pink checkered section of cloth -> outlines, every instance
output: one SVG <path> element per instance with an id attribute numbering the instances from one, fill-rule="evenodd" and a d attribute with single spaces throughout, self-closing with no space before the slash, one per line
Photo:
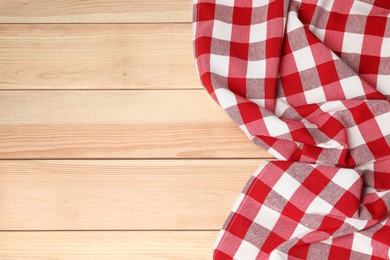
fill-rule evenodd
<path id="1" fill-rule="evenodd" d="M 299 1 L 277 0 L 194 0 L 194 43 L 197 66 L 202 83 L 209 93 L 253 142 L 275 156 L 278 160 L 268 162 L 257 170 L 248 182 L 221 230 L 215 244 L 213 259 L 390 259 L 390 254 L 390 81 L 390 0 L 337 1 L 325 0 Z"/>

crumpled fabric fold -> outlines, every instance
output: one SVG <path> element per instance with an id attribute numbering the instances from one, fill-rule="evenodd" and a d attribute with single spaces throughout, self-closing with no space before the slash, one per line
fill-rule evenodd
<path id="1" fill-rule="evenodd" d="M 244 132 L 250 140 L 277 158 L 260 166 L 247 183 L 218 235 L 213 253 L 215 259 L 390 259 L 390 23 L 390 1 L 384 0 L 341 1 L 321 0 L 314 1 L 264 0 L 195 0 L 193 16 L 194 47 L 196 62 L 202 84 L 211 96 Z"/>

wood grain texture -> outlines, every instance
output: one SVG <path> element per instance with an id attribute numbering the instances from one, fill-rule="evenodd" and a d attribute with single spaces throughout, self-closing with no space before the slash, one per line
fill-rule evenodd
<path id="1" fill-rule="evenodd" d="M 249 141 L 244 134 L 209 96 L 204 90 L 169 90 L 143 91 L 0 91 L 0 158 L 270 158 L 270 155 Z"/>
<path id="2" fill-rule="evenodd" d="M 0 161 L 0 230 L 116 230 L 120 229 L 133 230 L 167 230 L 176 229 L 189 230 L 220 229 L 243 188 L 252 174 L 265 160 L 250 160 L 64 160 L 46 160 L 34 161 L 4 160 Z"/>
<path id="3" fill-rule="evenodd" d="M 158 260 L 162 259 L 171 260 L 200 260 L 212 258 L 212 247 L 214 242 L 217 237 L 217 231 L 167 231 L 161 232 L 157 231 L 149 232 L 130 231 L 114 232 L 98 232 L 94 231 L 88 232 L 0 232 L 0 258 L 9 260 L 22 259 L 89 259 L 97 260 L 102 259 L 129 260 Z"/>
<path id="4" fill-rule="evenodd" d="M 105 0 L 58 0 L 54 1 L 46 0 L 0 0 L 0 22 L 3 23 L 143 23 L 190 22 L 192 17 L 192 0 L 168 0 L 164 1 L 148 0 L 113 0 L 109 1 Z"/>
<path id="5" fill-rule="evenodd" d="M 250 142 L 242 132 L 202 88 L 195 67 L 192 42 L 192 0 L 152 0 L 0 0 L 0 259 L 145 259 L 194 260 L 210 259 L 217 234 L 250 176 L 265 159 L 273 157 Z"/>
<path id="6" fill-rule="evenodd" d="M 122 25 L 114 24 L 96 24 L 34 25 L 29 24 L 17 25 L 1 25 L 0 26 L 0 89 L 190 89 L 202 89 L 196 70 L 192 46 L 191 24 L 155 24 L 151 25 L 143 24 Z"/>

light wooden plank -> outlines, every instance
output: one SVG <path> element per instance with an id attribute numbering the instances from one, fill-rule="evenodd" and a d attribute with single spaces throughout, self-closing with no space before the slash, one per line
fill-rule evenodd
<path id="1" fill-rule="evenodd" d="M 193 260 L 211 259 L 213 244 L 217 237 L 218 231 L 166 231 L 142 232 L 138 231 L 106 232 L 100 232 L 96 231 L 88 232 L 0 232 L 0 258 L 9 260 L 20 259 L 102 259 L 113 259 L 118 260 L 122 259 L 143 260 L 155 259 L 180 260 Z"/>
<path id="2" fill-rule="evenodd" d="M 270 157 L 270 155 L 249 141 L 244 134 L 204 90 L 169 90 L 151 91 L 0 91 L 0 158 L 259 158 Z"/>
<path id="3" fill-rule="evenodd" d="M 0 0 L 0 19 L 1 23 L 140 23 L 183 22 L 190 22 L 192 17 L 192 0 L 168 0 L 164 1 L 148 0 L 113 0 L 109 1 L 105 0 L 58 0 L 54 1 L 46 0 Z"/>
<path id="4" fill-rule="evenodd" d="M 187 24 L 122 25 L 108 24 L 96 25 L 92 24 L 38 25 L 4 25 L 0 26 L 0 89 L 179 89 L 202 89 L 195 65 L 193 51 L 191 25 Z"/>
<path id="5" fill-rule="evenodd" d="M 255 170 L 262 164 L 264 160 L 245 160 L 37 160 L 4 160 L 0 161 L 0 230 L 101 230 L 134 229 L 139 230 L 186 229 L 219 229 L 233 206 L 243 188 Z"/>

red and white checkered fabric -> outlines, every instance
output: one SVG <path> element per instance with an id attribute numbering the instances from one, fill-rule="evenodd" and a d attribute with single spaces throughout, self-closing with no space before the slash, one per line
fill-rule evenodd
<path id="1" fill-rule="evenodd" d="M 280 161 L 269 161 L 257 170 L 247 184 L 219 234 L 214 251 L 214 259 L 390 259 L 390 253 L 390 57 L 390 0 L 384 0 L 332 0 L 194 0 L 194 42 L 197 65 L 202 83 L 209 93 L 254 143 L 267 150 Z"/>

